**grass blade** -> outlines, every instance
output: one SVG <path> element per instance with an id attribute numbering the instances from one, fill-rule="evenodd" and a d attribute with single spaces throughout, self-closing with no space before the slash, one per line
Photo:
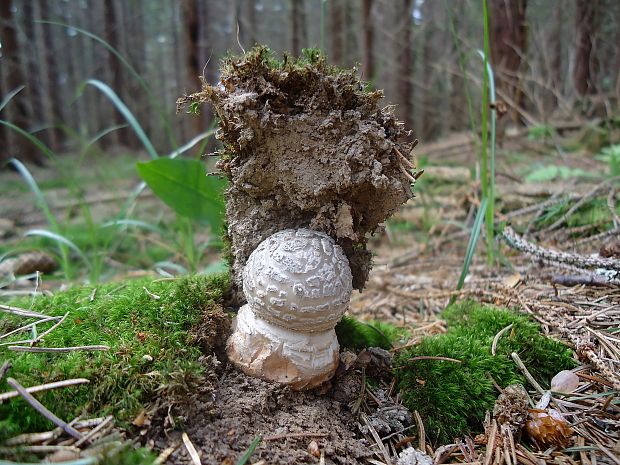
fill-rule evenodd
<path id="1" fill-rule="evenodd" d="M 0 124 L 1 124 L 15 131 L 30 141 L 34 145 L 42 151 L 46 156 L 52 160 L 56 160 L 56 155 L 39 139 L 23 129 L 7 121 L 0 120 Z"/>
<path id="2" fill-rule="evenodd" d="M 139 123 L 135 117 L 129 109 L 113 90 L 106 84 L 95 79 L 90 79 L 85 82 L 95 87 L 101 91 L 105 96 L 109 98 L 119 111 L 125 118 L 143 144 L 151 158 L 156 159 L 158 155 L 154 147 Z"/>
<path id="3" fill-rule="evenodd" d="M 1 112 L 11 99 L 25 88 L 25 85 L 21 85 L 7 94 L 7 95 L 0 103 L 0 110 Z"/>
<path id="4" fill-rule="evenodd" d="M 246 451 L 241 458 L 237 461 L 236 465 L 245 465 L 262 439 L 260 435 L 259 435 L 254 438 L 254 439 Z"/>
<path id="5" fill-rule="evenodd" d="M 89 260 L 84 253 L 75 243 L 63 236 L 57 233 L 47 230 L 43 230 L 35 229 L 27 231 L 24 235 L 27 236 L 38 236 L 48 238 L 53 240 L 68 247 L 76 253 L 83 260 L 86 265 L 90 268 L 91 265 Z"/>
<path id="6" fill-rule="evenodd" d="M 78 32 L 100 44 L 116 57 L 135 79 L 146 93 L 151 104 L 155 108 L 163 123 L 168 137 L 171 142 L 173 147 L 176 147 L 176 140 L 168 118 L 162 110 L 158 102 L 145 80 L 140 75 L 132 65 L 118 51 L 102 38 L 84 29 L 61 22 L 41 20 L 35 20 L 34 23 L 46 24 L 63 27 Z"/>
<path id="7" fill-rule="evenodd" d="M 139 228 L 165 236 L 166 234 L 164 230 L 150 223 L 144 221 L 129 219 L 116 219 L 118 220 L 110 221 L 105 223 L 100 227 L 105 228 L 115 226 L 131 226 Z"/>
<path id="8" fill-rule="evenodd" d="M 461 290 L 464 284 L 465 279 L 467 275 L 474 255 L 481 230 L 481 226 L 485 217 L 488 201 L 488 199 L 484 198 L 481 203 L 476 216 L 470 237 L 461 273 L 458 282 L 456 290 Z M 456 296 L 452 296 L 451 303 L 456 299 Z"/>
<path id="9" fill-rule="evenodd" d="M 36 199 L 37 206 L 42 210 L 48 222 L 53 229 L 58 229 L 58 224 L 56 219 L 51 211 L 45 198 L 37 183 L 25 165 L 16 159 L 11 159 L 9 162 L 19 173 L 23 177 Z"/>

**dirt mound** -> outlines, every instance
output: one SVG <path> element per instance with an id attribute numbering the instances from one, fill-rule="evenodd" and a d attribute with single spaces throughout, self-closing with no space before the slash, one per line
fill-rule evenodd
<path id="1" fill-rule="evenodd" d="M 325 454 L 325 464 L 357 464 L 361 458 L 372 456 L 364 441 L 354 437 L 356 419 L 346 406 L 325 395 L 311 392 L 295 392 L 289 388 L 250 377 L 229 367 L 223 374 L 213 394 L 214 403 L 197 401 L 187 409 L 186 425 L 184 429 L 201 455 L 202 464 L 235 463 L 257 435 L 261 435 L 263 439 L 252 456 L 251 463 L 264 458 L 267 463 L 290 464 L 313 462 L 317 460 L 307 451 L 310 442 L 314 440 Z M 184 447 L 179 447 L 169 459 L 168 463 L 192 463 Z M 157 448 L 164 449 L 170 444 L 169 438 L 163 435 L 154 441 Z M 171 442 L 182 443 L 179 438 Z"/>

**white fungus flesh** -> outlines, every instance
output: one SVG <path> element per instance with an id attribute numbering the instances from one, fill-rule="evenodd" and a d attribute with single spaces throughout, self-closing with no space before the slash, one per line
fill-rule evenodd
<path id="1" fill-rule="evenodd" d="M 242 307 L 238 315 L 236 328 L 228 343 L 229 358 L 247 373 L 273 381 L 292 385 L 297 390 L 316 386 L 331 378 L 337 366 L 339 348 L 334 328 L 348 307 L 352 288 L 352 276 L 347 258 L 337 244 L 326 234 L 306 229 L 280 231 L 267 238 L 250 255 L 243 272 L 243 288 L 248 304 Z"/>

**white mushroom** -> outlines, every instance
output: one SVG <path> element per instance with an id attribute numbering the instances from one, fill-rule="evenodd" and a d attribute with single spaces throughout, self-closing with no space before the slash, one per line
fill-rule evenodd
<path id="1" fill-rule="evenodd" d="M 312 388 L 331 378 L 338 364 L 339 348 L 334 328 L 348 307 L 352 286 L 352 276 L 348 261 L 340 247 L 326 234 L 306 229 L 280 231 L 264 240 L 250 255 L 243 272 L 243 290 L 248 303 L 240 309 L 235 330 L 228 342 L 228 354 L 230 359 L 246 373 L 272 381 L 289 384 L 296 389 Z"/>

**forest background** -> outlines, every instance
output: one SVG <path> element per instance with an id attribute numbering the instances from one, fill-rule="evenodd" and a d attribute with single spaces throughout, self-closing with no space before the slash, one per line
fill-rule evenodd
<path id="1" fill-rule="evenodd" d="M 2 119 L 34 134 L 56 152 L 70 151 L 95 135 L 109 131 L 98 143 L 105 150 L 121 147 L 138 150 L 142 145 L 130 127 L 116 128 L 127 122 L 104 94 L 82 84 L 91 77 L 107 83 L 134 114 L 160 154 L 169 153 L 185 141 L 215 125 L 207 108 L 199 117 L 187 114 L 175 116 L 175 101 L 180 95 L 200 89 L 199 75 L 211 83 L 217 83 L 219 60 L 229 52 L 238 53 L 260 42 L 277 51 L 298 55 L 306 47 L 324 48 L 330 63 L 344 67 L 359 66 L 361 75 L 374 87 L 384 89 L 387 103 L 396 104 L 396 113 L 421 141 L 431 141 L 451 132 L 472 129 L 472 103 L 481 101 L 482 61 L 474 52 L 482 47 L 483 16 L 480 0 L 191 0 L 175 1 L 153 0 L 4 0 L 0 2 L 0 94 L 4 97 L 24 85 L 2 111 Z M 499 133 L 510 124 L 544 127 L 576 120 L 576 116 L 603 117 L 617 110 L 620 87 L 620 2 L 613 0 L 490 0 L 491 61 L 496 77 L 499 101 L 511 111 L 499 121 Z M 28 139 L 6 126 L 0 126 L 0 161 L 12 158 L 41 163 L 44 156 Z M 101 38 L 124 58 L 131 68 L 95 37 Z M 136 74 L 151 88 L 151 95 L 144 91 Z"/>

